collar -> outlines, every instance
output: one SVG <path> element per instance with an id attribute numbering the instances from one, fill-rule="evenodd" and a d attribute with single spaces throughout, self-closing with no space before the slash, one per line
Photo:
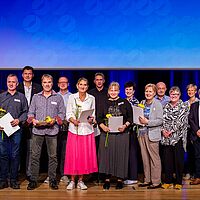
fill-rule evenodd
<path id="1" fill-rule="evenodd" d="M 57 93 L 53 90 L 52 89 L 50 97 L 52 95 L 56 95 Z M 44 91 L 42 91 L 37 94 L 44 96 L 43 93 L 44 95 Z"/>
<path id="2" fill-rule="evenodd" d="M 75 99 L 79 99 L 80 100 L 79 96 L 79 92 L 78 92 L 74 94 Z M 84 100 L 84 101 L 88 99 L 89 97 L 89 95 L 86 91 L 86 96 Z"/>

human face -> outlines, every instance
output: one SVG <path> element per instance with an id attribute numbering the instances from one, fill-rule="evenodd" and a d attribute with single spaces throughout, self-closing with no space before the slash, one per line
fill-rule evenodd
<path id="1" fill-rule="evenodd" d="M 101 75 L 97 75 L 94 80 L 94 82 L 97 88 L 102 88 L 105 81 L 103 77 Z"/>
<path id="2" fill-rule="evenodd" d="M 45 77 L 44 77 L 42 81 L 42 85 L 44 93 L 45 92 L 50 92 L 51 91 L 53 86 L 53 82 L 51 78 Z"/>
<path id="3" fill-rule="evenodd" d="M 7 87 L 9 92 L 13 92 L 16 91 L 16 88 L 18 84 L 18 80 L 16 76 L 11 76 L 13 77 L 8 77 L 7 80 Z"/>
<path id="4" fill-rule="evenodd" d="M 126 87 L 125 90 L 125 94 L 128 99 L 130 99 L 134 96 L 135 90 L 134 91 L 133 87 Z"/>
<path id="5" fill-rule="evenodd" d="M 179 101 L 180 97 L 180 93 L 179 92 L 175 90 L 176 91 L 171 91 L 170 96 L 170 102 L 173 104 L 175 104 Z"/>
<path id="6" fill-rule="evenodd" d="M 68 84 L 68 79 L 65 77 L 60 77 L 58 82 L 58 86 L 60 89 L 61 90 L 67 90 L 68 88 L 69 82 Z"/>
<path id="7" fill-rule="evenodd" d="M 81 80 L 78 84 L 77 82 L 77 86 L 78 92 L 82 93 L 86 93 L 86 92 L 88 88 L 88 86 L 87 81 L 83 80 Z"/>
<path id="8" fill-rule="evenodd" d="M 155 92 L 152 87 L 147 87 L 145 91 L 145 96 L 146 100 L 150 101 L 153 100 L 154 97 L 156 93 Z"/>
<path id="9" fill-rule="evenodd" d="M 156 85 L 157 89 L 157 94 L 159 97 L 163 97 L 165 95 L 166 89 L 167 89 L 165 84 L 163 83 L 159 83 Z"/>
<path id="10" fill-rule="evenodd" d="M 110 97 L 110 98 L 114 99 L 118 97 L 119 93 L 120 92 L 118 87 L 116 86 L 111 86 L 108 91 L 108 93 Z"/>
<path id="11" fill-rule="evenodd" d="M 25 69 L 22 74 L 22 76 L 25 82 L 31 82 L 33 78 L 34 74 L 33 74 L 32 70 L 27 70 Z"/>
<path id="12" fill-rule="evenodd" d="M 190 98 L 194 97 L 197 92 L 194 87 L 189 87 L 187 91 L 187 93 Z"/>

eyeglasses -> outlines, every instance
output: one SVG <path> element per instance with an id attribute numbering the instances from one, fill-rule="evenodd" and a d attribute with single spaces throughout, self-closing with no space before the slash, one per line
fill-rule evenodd
<path id="1" fill-rule="evenodd" d="M 69 82 L 58 82 L 59 84 L 66 83 L 67 84 Z"/>

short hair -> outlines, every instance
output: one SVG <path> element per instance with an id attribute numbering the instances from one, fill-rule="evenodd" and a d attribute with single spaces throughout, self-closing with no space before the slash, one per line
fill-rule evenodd
<path id="1" fill-rule="evenodd" d="M 119 91 L 120 90 L 120 86 L 118 82 L 112 81 L 114 82 L 111 82 L 108 88 L 108 91 L 111 87 L 115 86 L 118 87 Z"/>
<path id="2" fill-rule="evenodd" d="M 7 76 L 7 80 L 9 77 L 16 77 L 17 82 L 18 84 L 18 78 L 16 74 L 10 74 Z"/>
<path id="3" fill-rule="evenodd" d="M 53 83 L 53 77 L 49 74 L 44 74 L 41 79 L 41 83 L 42 82 L 44 78 L 50 78 L 52 81 Z"/>
<path id="4" fill-rule="evenodd" d="M 187 90 L 192 87 L 196 90 L 194 91 L 197 91 L 197 86 L 194 84 L 189 84 L 188 86 L 187 84 L 186 90 Z"/>
<path id="5" fill-rule="evenodd" d="M 102 76 L 104 80 L 105 78 L 105 77 L 103 73 L 99 72 L 95 73 L 95 79 L 97 75 L 98 76 Z"/>
<path id="6" fill-rule="evenodd" d="M 29 66 L 25 66 L 22 70 L 22 74 L 25 70 L 31 70 L 33 74 L 34 72 L 34 71 L 33 67 Z"/>
<path id="7" fill-rule="evenodd" d="M 155 84 L 150 83 L 145 86 L 145 90 L 150 87 L 152 88 L 155 93 L 156 93 L 157 89 Z"/>
<path id="8" fill-rule="evenodd" d="M 170 94 L 175 91 L 179 93 L 181 96 L 181 92 L 179 87 L 177 86 L 172 86 L 169 91 L 169 95 Z"/>
<path id="9" fill-rule="evenodd" d="M 88 79 L 87 79 L 83 77 L 82 77 L 78 79 L 77 84 L 78 84 L 82 81 L 86 81 L 88 87 L 89 84 Z"/>
<path id="10" fill-rule="evenodd" d="M 130 81 L 129 81 L 124 84 L 124 88 L 131 87 L 133 87 L 134 91 L 136 88 L 136 84 L 134 82 Z"/>
<path id="11" fill-rule="evenodd" d="M 68 81 L 69 81 L 68 77 L 64 76 L 60 76 L 58 80 L 58 82 L 59 84 L 59 80 L 62 78 L 66 78 L 67 80 Z"/>

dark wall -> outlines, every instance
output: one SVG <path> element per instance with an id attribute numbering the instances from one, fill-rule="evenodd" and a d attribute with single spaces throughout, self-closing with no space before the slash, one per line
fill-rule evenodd
<path id="1" fill-rule="evenodd" d="M 60 76 L 67 76 L 69 80 L 70 84 L 69 88 L 71 92 L 76 92 L 76 85 L 77 81 L 80 77 L 84 77 L 88 79 L 89 83 L 90 89 L 94 87 L 93 81 L 95 72 L 101 72 L 105 74 L 106 80 L 106 86 L 108 86 L 111 81 L 115 81 L 119 82 L 121 87 L 121 91 L 120 95 L 124 98 L 124 88 L 123 86 L 125 82 L 130 80 L 134 81 L 137 85 L 136 93 L 135 96 L 140 100 L 144 98 L 144 86 L 148 83 L 156 83 L 159 81 L 164 81 L 169 89 L 171 86 L 175 85 L 179 86 L 182 92 L 182 99 L 187 100 L 186 87 L 189 83 L 195 83 L 199 89 L 199 84 L 200 70 L 35 70 L 35 74 L 34 81 L 40 83 L 41 77 L 43 74 L 47 73 L 52 75 L 54 79 L 54 91 L 58 91 L 57 85 L 57 81 Z M 6 78 L 8 74 L 13 73 L 18 76 L 20 83 L 22 80 L 22 76 L 21 78 L 22 70 L 0 70 L 0 89 L 6 90 Z"/>

